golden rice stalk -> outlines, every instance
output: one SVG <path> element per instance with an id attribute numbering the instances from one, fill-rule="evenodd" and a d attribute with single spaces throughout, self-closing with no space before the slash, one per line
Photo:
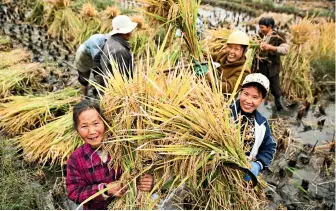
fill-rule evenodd
<path id="1" fill-rule="evenodd" d="M 74 41 L 75 45 L 79 45 L 86 41 L 90 36 L 99 32 L 101 25 L 100 19 L 96 17 L 90 17 L 88 18 L 84 18 L 83 21 L 81 30 L 79 34 L 75 39 Z"/>
<path id="2" fill-rule="evenodd" d="M 209 50 L 209 52 L 216 52 L 225 51 L 226 47 L 226 42 L 228 37 L 231 33 L 231 30 L 225 29 L 221 29 L 219 30 L 208 30 L 206 34 L 208 35 L 203 42 L 205 42 L 206 43 Z"/>
<path id="3" fill-rule="evenodd" d="M 95 17 L 97 14 L 97 12 L 93 4 L 89 3 L 85 3 L 82 7 L 81 12 L 82 17 Z"/>
<path id="4" fill-rule="evenodd" d="M 160 71 L 161 65 L 165 63 L 164 45 L 160 47 L 154 58 L 147 57 L 145 62 L 137 64 L 133 78 L 129 80 L 123 79 L 115 64 L 111 62 L 112 67 L 116 68 L 113 75 L 103 76 L 108 84 L 105 88 L 94 85 L 105 93 L 101 99 L 101 106 L 104 110 L 108 126 L 107 138 L 103 147 L 113 156 L 110 166 L 114 167 L 121 163 L 124 172 L 120 182 L 129 186 L 129 192 L 123 197 L 113 201 L 109 209 L 157 209 L 159 201 L 178 187 L 185 184 L 193 190 L 208 191 L 211 197 L 203 201 L 202 206 L 211 209 L 255 209 L 263 207 L 265 198 L 260 188 L 253 188 L 243 180 L 244 173 L 227 168 L 223 163 L 229 161 L 244 167 L 249 167 L 244 148 L 244 141 L 240 133 L 240 125 L 233 122 L 229 105 L 224 99 L 220 88 L 208 86 L 204 78 L 199 79 L 182 63 L 166 74 Z M 159 198 L 152 202 L 151 195 L 136 190 L 135 185 L 136 179 L 145 172 L 154 175 L 156 185 L 151 193 L 158 192 Z M 227 177 L 223 178 L 212 177 L 221 170 L 226 171 Z M 230 200 L 234 190 L 234 199 L 239 199 L 233 205 Z M 207 188 L 201 185 L 206 179 L 210 179 Z M 259 179 L 261 188 L 265 184 Z M 166 36 L 164 44 L 168 41 Z"/>
<path id="5" fill-rule="evenodd" d="M 5 132 L 11 136 L 20 134 L 42 126 L 53 120 L 59 116 L 64 114 L 68 112 L 75 103 L 79 102 L 80 98 L 79 95 L 79 91 L 72 88 L 66 88 L 66 89 L 46 94 L 39 96 L 34 96 L 30 95 L 26 96 L 11 96 L 4 99 L 0 101 L 0 132 Z"/>
<path id="6" fill-rule="evenodd" d="M 326 49 L 332 49 L 335 43 L 332 33 L 334 32 L 335 25 L 334 23 L 326 22 L 318 24 L 314 23 L 314 19 L 310 18 L 305 18 L 291 26 L 291 41 L 292 43 L 289 54 L 286 55 L 283 60 L 282 84 L 282 90 L 288 99 L 301 100 L 306 99 L 311 103 L 313 100 L 312 92 L 314 81 L 311 65 L 312 60 L 323 58 L 326 54 L 330 58 L 334 58 L 335 52 Z"/>
<path id="7" fill-rule="evenodd" d="M 25 62 L 26 62 L 31 59 L 31 54 L 28 52 L 22 49 L 15 49 L 9 52 L 0 52 L 0 69 L 2 69 L 13 65 L 18 63 Z"/>
<path id="8" fill-rule="evenodd" d="M 120 10 L 116 7 L 108 7 L 103 11 L 101 13 L 101 27 L 100 32 L 103 33 L 107 33 L 111 31 L 112 29 L 112 19 L 118 15 L 120 14 Z"/>
<path id="9" fill-rule="evenodd" d="M 0 70 L 0 96 L 5 97 L 10 95 L 14 92 L 18 94 L 21 94 L 30 90 L 40 90 L 44 87 L 40 82 L 46 75 L 45 70 L 41 67 L 39 63 L 31 63 L 29 64 L 19 64 Z"/>
<path id="10" fill-rule="evenodd" d="M 78 35 L 82 26 L 82 25 L 79 19 L 76 15 L 72 10 L 71 8 L 63 8 L 65 9 L 58 10 L 54 12 L 54 18 L 48 30 L 48 34 L 53 38 L 62 39 L 63 41 L 70 42 L 74 41 L 75 39 Z"/>
<path id="11" fill-rule="evenodd" d="M 161 0 L 142 0 L 142 2 L 146 3 L 145 12 L 151 19 L 156 19 L 160 22 L 173 24 L 177 28 L 181 29 L 184 34 L 183 38 L 188 48 L 191 57 L 196 60 L 202 62 L 204 61 L 204 57 L 202 53 L 202 47 L 198 39 L 197 35 L 196 24 L 196 20 L 198 11 L 201 1 L 199 0 L 173 0 L 169 1 Z"/>
<path id="12" fill-rule="evenodd" d="M 144 29 L 145 27 L 145 20 L 143 16 L 138 15 L 131 17 L 131 19 L 132 21 L 137 23 L 137 28 L 140 29 Z"/>
<path id="13" fill-rule="evenodd" d="M 71 1 L 69 0 L 42 0 L 46 3 L 48 3 L 52 5 L 56 8 L 61 8 L 68 7 L 70 5 Z"/>
<path id="14" fill-rule="evenodd" d="M 82 140 L 80 138 L 77 134 L 73 127 L 72 112 L 67 113 L 69 114 L 64 115 L 49 123 L 41 127 L 26 133 L 12 140 L 16 144 L 18 149 L 23 149 L 23 153 L 24 159 L 28 162 L 36 162 L 43 165 L 48 164 L 52 166 L 57 164 L 64 165 L 66 161 L 74 150 L 83 144 Z"/>

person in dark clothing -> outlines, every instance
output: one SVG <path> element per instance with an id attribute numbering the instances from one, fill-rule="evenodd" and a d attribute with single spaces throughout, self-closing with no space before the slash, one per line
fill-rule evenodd
<path id="1" fill-rule="evenodd" d="M 276 149 L 276 143 L 272 137 L 270 127 L 266 119 L 257 109 L 266 96 L 270 83 L 266 76 L 260 73 L 255 73 L 246 76 L 246 77 L 242 84 L 242 90 L 239 98 L 235 103 L 231 105 L 232 114 L 235 121 L 240 119 L 242 127 L 241 132 L 244 139 L 244 148 L 251 165 L 251 171 L 256 177 L 261 170 L 268 168 L 274 156 Z M 250 180 L 249 176 L 245 175 L 245 180 Z M 240 116 L 243 118 L 238 118 Z"/>
<path id="2" fill-rule="evenodd" d="M 283 109 L 282 100 L 282 96 L 280 84 L 280 79 L 279 74 L 282 68 L 281 60 L 280 56 L 285 55 L 289 52 L 289 46 L 286 42 L 285 36 L 281 33 L 274 30 L 275 22 L 272 17 L 264 17 L 259 20 L 259 24 L 260 30 L 259 35 L 262 37 L 263 41 L 260 46 L 261 52 L 258 56 L 254 58 L 252 65 L 252 72 L 261 73 L 269 79 L 270 83 L 270 88 L 271 92 L 274 97 L 277 110 L 279 111 Z"/>
<path id="3" fill-rule="evenodd" d="M 124 15 L 118 15 L 112 20 L 112 24 L 113 30 L 109 33 L 109 37 L 104 46 L 103 52 L 100 60 L 100 64 L 102 68 L 102 72 L 107 75 L 111 73 L 112 75 L 116 68 L 114 67 L 113 62 L 116 64 L 118 69 L 122 75 L 129 79 L 133 77 L 133 58 L 130 47 L 128 40 L 129 41 L 132 35 L 133 30 L 137 27 L 137 23 L 132 21 L 128 16 Z"/>

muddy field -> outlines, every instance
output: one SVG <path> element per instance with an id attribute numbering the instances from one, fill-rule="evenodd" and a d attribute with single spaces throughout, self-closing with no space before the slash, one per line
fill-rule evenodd
<path id="1" fill-rule="evenodd" d="M 335 145 L 331 145 L 335 142 L 335 87 L 332 83 L 323 94 L 320 100 L 316 104 L 309 106 L 304 114 L 300 114 L 305 102 L 287 102 L 287 110 L 279 114 L 273 110 L 272 99 L 268 99 L 260 109 L 269 119 L 276 137 L 283 139 L 284 146 L 278 144 L 278 151 L 270 169 L 264 172 L 263 175 L 269 186 L 266 192 L 270 200 L 269 209 L 335 209 Z M 0 35 L 10 37 L 11 43 L 8 48 L 22 48 L 33 54 L 31 62 L 40 62 L 52 72 L 44 82 L 49 85 L 51 92 L 69 86 L 79 87 L 77 80 L 77 72 L 72 66 L 75 50 L 68 47 L 63 42 L 50 39 L 47 35 L 47 28 L 35 26 L 26 21 L 29 11 L 22 12 L 0 4 Z M 75 205 L 67 200 L 62 180 L 64 168 L 53 169 L 32 167 L 26 164 L 19 163 L 18 166 L 23 165 L 27 168 L 31 168 L 35 173 L 39 172 L 31 188 L 43 186 L 45 193 L 38 195 L 40 202 L 36 207 L 40 209 L 67 209 L 75 208 Z M 230 28 L 237 27 L 252 34 L 258 29 L 251 23 L 256 17 L 250 14 L 216 6 L 203 5 L 200 10 L 201 16 L 207 20 L 207 28 Z M 124 7 L 134 7 L 136 3 L 124 3 Z M 285 26 L 281 29 L 285 30 L 289 26 Z M 0 141 L 6 140 L 3 136 Z M 302 3 L 303 7 L 309 5 Z M 321 5 L 315 3 L 310 5 Z M 330 3 L 325 3 L 322 7 Z"/>

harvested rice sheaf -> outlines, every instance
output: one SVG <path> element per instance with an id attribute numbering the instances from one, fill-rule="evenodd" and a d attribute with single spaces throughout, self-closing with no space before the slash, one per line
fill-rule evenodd
<path id="1" fill-rule="evenodd" d="M 73 128 L 72 112 L 68 113 L 59 117 L 55 120 L 41 127 L 31 131 L 25 133 L 18 137 L 13 139 L 14 143 L 16 144 L 18 149 L 23 149 L 23 156 L 26 161 L 31 162 L 36 162 L 44 165 L 48 163 L 51 166 L 58 164 L 63 165 L 70 156 L 73 151 L 84 143 L 82 141 Z"/>
<path id="2" fill-rule="evenodd" d="M 244 173 L 221 165 L 226 161 L 233 162 L 243 167 L 249 167 L 240 133 L 240 127 L 233 122 L 228 102 L 224 101 L 221 91 L 216 91 L 208 86 L 204 79 L 198 79 L 191 72 L 180 67 L 166 75 L 159 72 L 148 62 L 146 67 L 138 66 L 131 81 L 124 80 L 118 72 L 106 78 L 108 84 L 104 91 L 104 95 L 101 100 L 101 104 L 108 122 L 108 137 L 104 147 L 114 158 L 110 165 L 115 168 L 118 163 L 122 165 L 124 172 L 120 182 L 129 185 L 130 190 L 125 197 L 113 201 L 109 209 L 155 209 L 159 207 L 159 201 L 171 193 L 175 188 L 186 185 L 196 193 L 203 190 L 202 201 L 197 205 L 209 209 L 263 209 L 266 203 L 265 197 L 261 189 L 264 183 L 260 180 L 260 186 L 253 188 L 250 184 L 243 180 Z M 159 198 L 153 201 L 150 194 L 135 190 L 135 180 L 145 172 L 153 174 L 155 179 L 155 186 L 152 193 L 157 192 Z M 201 186 L 205 180 L 209 180 L 207 186 Z M 160 56 L 158 55 L 154 59 L 154 65 Z M 224 171 L 226 175 L 220 176 Z"/>
<path id="3" fill-rule="evenodd" d="M 36 90 L 43 90 L 43 86 L 40 81 L 46 76 L 46 71 L 41 67 L 39 63 L 31 63 L 29 64 L 19 64 L 9 67 L 0 70 L 0 96 L 5 97 L 11 95 L 12 93 L 21 94 L 26 92 L 30 92 Z"/>
<path id="4" fill-rule="evenodd" d="M 36 128 L 44 125 L 53 120 L 59 116 L 68 112 L 75 103 L 79 102 L 80 98 L 79 95 L 79 91 L 72 88 L 67 88 L 59 91 L 38 96 L 31 95 L 25 96 L 10 96 L 4 99 L 0 100 L 0 131 L 5 132 L 9 135 L 17 135 L 21 133 L 29 131 Z"/>
<path id="5" fill-rule="evenodd" d="M 7 52 L 0 52 L 0 67 L 0 71 L 2 71 L 1 69 L 6 68 L 15 64 L 19 63 L 26 62 L 31 59 L 31 54 L 28 52 L 22 49 L 14 49 L 14 50 Z"/>

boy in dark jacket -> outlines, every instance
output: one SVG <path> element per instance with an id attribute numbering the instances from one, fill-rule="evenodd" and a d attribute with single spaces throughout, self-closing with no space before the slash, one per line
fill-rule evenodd
<path id="1" fill-rule="evenodd" d="M 248 158 L 251 164 L 251 171 L 256 177 L 262 169 L 268 168 L 272 160 L 276 150 L 276 143 L 272 137 L 270 128 L 266 118 L 262 114 L 257 111 L 258 106 L 262 103 L 269 89 L 269 80 L 263 75 L 259 73 L 256 73 L 247 75 L 242 85 L 242 90 L 240 94 L 240 99 L 236 103 L 231 106 L 233 116 L 236 121 L 240 120 L 242 125 L 242 134 L 244 134 L 244 144 Z M 248 176 L 245 176 L 246 181 L 250 179 Z M 239 115 L 243 118 L 238 118 Z"/>
<path id="2" fill-rule="evenodd" d="M 264 75 L 269 79 L 270 83 L 270 89 L 273 96 L 274 96 L 276 108 L 279 111 L 283 109 L 280 83 L 280 79 L 279 74 L 282 68 L 280 56 L 285 55 L 289 52 L 289 46 L 286 42 L 285 36 L 283 34 L 273 30 L 275 23 L 274 19 L 271 17 L 262 17 L 259 22 L 260 31 L 259 35 L 263 38 L 260 48 L 262 52 L 258 55 L 263 59 L 260 60 L 256 57 L 254 58 L 252 66 L 252 72 L 262 73 Z"/>

